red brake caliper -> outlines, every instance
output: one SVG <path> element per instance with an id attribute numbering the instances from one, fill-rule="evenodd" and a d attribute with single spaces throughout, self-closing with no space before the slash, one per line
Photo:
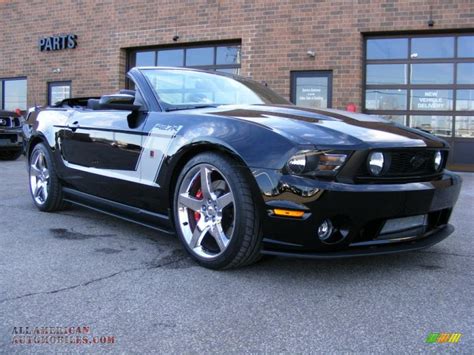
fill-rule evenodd
<path id="1" fill-rule="evenodd" d="M 195 211 L 194 214 L 194 218 L 197 223 L 200 220 L 201 216 L 201 214 L 197 211 Z M 195 197 L 200 200 L 203 198 L 202 191 L 199 189 L 196 194 Z"/>

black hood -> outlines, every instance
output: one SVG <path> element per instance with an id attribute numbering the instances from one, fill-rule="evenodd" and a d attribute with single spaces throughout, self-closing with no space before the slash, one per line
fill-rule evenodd
<path id="1" fill-rule="evenodd" d="M 299 144 L 313 144 L 317 146 L 343 145 L 381 147 L 423 147 L 442 148 L 448 146 L 445 141 L 431 134 L 404 126 L 378 117 L 332 109 L 319 110 L 287 105 L 231 105 L 207 110 L 201 113 L 234 118 L 249 121 L 272 130 Z"/>

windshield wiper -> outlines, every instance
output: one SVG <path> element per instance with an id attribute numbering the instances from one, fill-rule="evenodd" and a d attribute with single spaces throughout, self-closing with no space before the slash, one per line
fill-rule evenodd
<path id="1" fill-rule="evenodd" d="M 195 109 L 204 108 L 214 108 L 220 106 L 217 104 L 205 104 L 201 105 L 197 105 L 181 106 L 174 106 L 166 108 L 167 113 L 168 112 L 170 111 L 185 110 Z"/>

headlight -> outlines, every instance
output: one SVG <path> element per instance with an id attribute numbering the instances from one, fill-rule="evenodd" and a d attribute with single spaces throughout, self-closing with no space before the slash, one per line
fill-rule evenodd
<path id="1" fill-rule="evenodd" d="M 331 176 L 335 174 L 343 164 L 347 158 L 347 154 L 334 153 L 330 153 L 327 151 L 305 151 L 298 153 L 289 159 L 287 163 L 287 169 L 292 174 L 298 175 L 321 176 Z"/>
<path id="2" fill-rule="evenodd" d="M 437 172 L 439 170 L 442 165 L 442 159 L 443 161 L 442 153 L 440 151 L 436 151 L 434 158 L 434 168 Z"/>
<path id="3" fill-rule="evenodd" d="M 368 161 L 369 169 L 371 174 L 375 176 L 379 176 L 382 172 L 384 168 L 385 163 L 384 154 L 380 152 L 372 152 L 369 156 Z"/>

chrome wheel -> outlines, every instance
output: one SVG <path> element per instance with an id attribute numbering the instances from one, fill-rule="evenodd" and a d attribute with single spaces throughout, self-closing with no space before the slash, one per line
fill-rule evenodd
<path id="1" fill-rule="evenodd" d="M 39 150 L 35 151 L 31 159 L 30 170 L 30 188 L 34 199 L 37 204 L 41 205 L 45 204 L 48 198 L 50 181 L 50 174 L 48 169 L 45 154 Z"/>
<path id="2" fill-rule="evenodd" d="M 228 182 L 222 173 L 215 167 L 209 164 L 198 164 L 188 171 L 181 183 L 177 200 L 178 216 L 179 227 L 189 248 L 197 255 L 203 258 L 210 259 L 215 258 L 223 253 L 227 248 L 233 235 L 236 217 L 236 211 L 233 193 Z"/>

